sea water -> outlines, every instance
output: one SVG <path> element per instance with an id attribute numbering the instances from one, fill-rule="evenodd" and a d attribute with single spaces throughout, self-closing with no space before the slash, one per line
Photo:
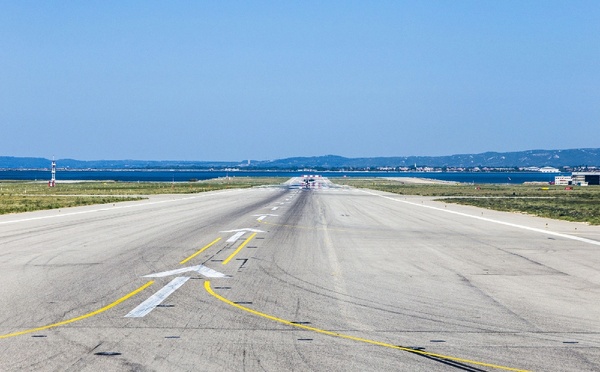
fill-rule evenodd
<path id="1" fill-rule="evenodd" d="M 275 171 L 226 171 L 220 170 L 216 171 L 202 170 L 57 170 L 56 175 L 57 183 L 61 180 L 86 180 L 137 182 L 186 182 L 194 180 L 203 180 L 227 177 L 284 177 L 288 178 L 311 174 L 317 174 L 327 178 L 346 177 L 366 178 L 377 177 L 413 177 L 465 183 L 486 184 L 521 184 L 525 182 L 552 182 L 557 175 L 571 175 L 567 173 L 515 172 L 341 172 Z M 50 180 L 51 174 L 49 170 L 0 170 L 0 180 L 20 180 L 41 181 Z"/>

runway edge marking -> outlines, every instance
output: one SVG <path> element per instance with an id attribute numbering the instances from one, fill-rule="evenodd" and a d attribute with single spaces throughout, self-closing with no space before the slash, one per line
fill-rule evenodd
<path id="1" fill-rule="evenodd" d="M 254 315 L 291 326 L 331 336 L 370 344 L 399 350 L 416 354 L 443 359 L 459 362 L 509 371 L 522 372 L 530 372 L 527 370 L 498 365 L 466 359 L 445 355 L 427 352 L 420 350 L 400 346 L 363 338 L 344 334 L 325 330 L 307 325 L 296 323 L 257 311 L 233 302 L 223 297 L 212 290 L 210 283 L 207 279 L 204 284 L 205 289 L 210 295 L 223 302 L 229 305 Z"/>
<path id="2" fill-rule="evenodd" d="M 135 204 L 113 206 L 114 207 L 105 207 L 82 211 L 62 213 L 58 214 L 26 218 L 6 221 L 0 221 L 0 225 L 48 219 L 53 218 L 61 218 L 71 216 L 100 212 L 143 207 L 167 203 L 171 203 L 207 197 L 217 195 L 239 191 L 246 191 L 246 189 L 236 189 L 234 190 L 226 190 L 208 191 L 202 194 L 186 197 L 174 199 L 154 201 L 146 201 L 142 200 L 138 201 L 133 201 Z M 80 206 L 78 207 L 66 207 L 65 210 L 69 208 L 75 208 L 86 207 L 84 206 Z M 33 213 L 44 211 L 51 211 L 49 210 L 31 211 Z M 108 203 L 102 203 L 98 206 Z"/>
<path id="3" fill-rule="evenodd" d="M 600 241 L 579 237 L 567 234 L 560 233 L 522 225 L 492 219 L 474 215 L 431 206 L 414 203 L 387 196 L 374 193 L 363 190 L 359 190 L 370 195 L 376 196 L 398 202 L 415 206 L 434 210 L 448 213 L 494 223 L 526 230 L 573 240 L 600 246 Z"/>

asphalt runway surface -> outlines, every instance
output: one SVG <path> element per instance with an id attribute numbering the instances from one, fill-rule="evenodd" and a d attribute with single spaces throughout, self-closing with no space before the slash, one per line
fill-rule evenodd
<path id="1" fill-rule="evenodd" d="M 552 371 L 600 371 L 600 227 L 435 202 L 431 198 L 402 196 L 373 191 L 331 187 L 325 179 L 313 189 L 273 187 L 182 195 L 153 196 L 150 200 L 0 216 L 0 370 L 103 371 L 489 371 L 519 370 Z"/>

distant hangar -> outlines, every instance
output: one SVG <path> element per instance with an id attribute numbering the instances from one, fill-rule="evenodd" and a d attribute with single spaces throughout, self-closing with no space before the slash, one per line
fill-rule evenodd
<path id="1" fill-rule="evenodd" d="M 581 186 L 596 185 L 600 185 L 600 173 L 596 172 L 573 172 L 571 176 L 555 176 L 555 185 L 577 185 Z"/>

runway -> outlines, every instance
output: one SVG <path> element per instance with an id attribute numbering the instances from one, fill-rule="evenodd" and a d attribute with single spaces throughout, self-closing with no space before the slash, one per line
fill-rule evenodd
<path id="1" fill-rule="evenodd" d="M 323 179 L 309 189 L 281 187 L 232 190 L 189 195 L 161 195 L 142 201 L 0 216 L 0 370 L 113 371 L 499 371 L 600 371 L 600 228 L 433 201 L 429 198 L 336 187 Z"/>

